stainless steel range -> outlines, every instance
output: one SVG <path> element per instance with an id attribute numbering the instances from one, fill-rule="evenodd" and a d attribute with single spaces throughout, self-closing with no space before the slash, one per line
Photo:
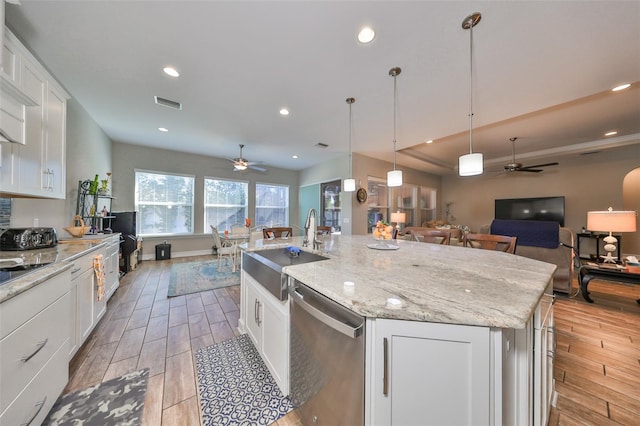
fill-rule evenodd
<path id="1" fill-rule="evenodd" d="M 29 250 L 54 247 L 58 242 L 56 232 L 54 228 L 38 227 L 29 227 L 25 228 L 10 228 L 3 230 L 0 236 L 0 251 L 10 251 Z"/>
<path id="2" fill-rule="evenodd" d="M 54 228 L 41 228 L 11 228 L 0 231 L 0 285 L 57 261 L 57 251 L 55 248 L 58 242 L 56 232 Z"/>

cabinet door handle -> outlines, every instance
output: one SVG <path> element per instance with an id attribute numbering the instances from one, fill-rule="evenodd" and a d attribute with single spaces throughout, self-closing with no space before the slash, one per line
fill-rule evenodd
<path id="1" fill-rule="evenodd" d="M 42 350 L 47 343 L 48 342 L 48 338 L 43 341 L 38 343 L 37 346 L 36 350 L 31 354 L 22 358 L 21 359 L 22 362 L 25 363 L 29 361 L 32 358 L 41 350 Z"/>
<path id="2" fill-rule="evenodd" d="M 76 267 L 78 268 L 74 268 L 71 272 L 71 274 L 74 274 L 78 272 L 83 268 L 80 267 Z"/>
<path id="3" fill-rule="evenodd" d="M 47 399 L 46 395 L 43 400 L 36 403 L 34 406 L 38 408 L 31 418 L 27 421 L 21 424 L 20 426 L 28 426 L 33 422 L 40 412 L 44 406 L 47 400 Z"/>
<path id="4" fill-rule="evenodd" d="M 258 302 L 258 306 L 257 317 L 259 327 L 260 326 L 262 321 L 261 318 L 260 313 L 260 309 L 262 304 L 259 300 Z"/>
<path id="5" fill-rule="evenodd" d="M 259 324 L 258 314 L 259 306 L 259 301 L 256 299 L 255 298 L 254 305 L 254 322 L 258 324 Z"/>
<path id="6" fill-rule="evenodd" d="M 385 337 L 383 340 L 383 395 L 387 396 L 388 394 L 388 339 Z"/>

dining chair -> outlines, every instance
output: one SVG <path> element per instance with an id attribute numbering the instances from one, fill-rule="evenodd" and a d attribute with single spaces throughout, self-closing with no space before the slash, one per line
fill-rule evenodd
<path id="1" fill-rule="evenodd" d="M 504 252 L 514 254 L 516 247 L 517 237 L 489 234 L 476 234 L 468 233 L 464 238 L 464 246 L 467 247 L 484 249 L 489 250 L 503 251 Z"/>
<path id="2" fill-rule="evenodd" d="M 427 230 L 423 231 L 413 231 L 412 235 L 416 241 L 435 244 L 450 245 L 450 233 L 445 231 L 435 230 Z"/>
<path id="3" fill-rule="evenodd" d="M 291 227 L 272 227 L 268 228 L 263 228 L 263 239 L 285 238 L 292 237 L 293 235 Z"/>
<path id="4" fill-rule="evenodd" d="M 220 270 L 222 263 L 222 259 L 226 257 L 231 260 L 232 271 L 235 271 L 235 261 L 237 246 L 231 242 L 227 241 L 223 241 L 220 237 L 217 228 L 212 225 L 210 225 L 214 242 L 214 246 L 217 247 L 218 263 L 218 269 Z"/>

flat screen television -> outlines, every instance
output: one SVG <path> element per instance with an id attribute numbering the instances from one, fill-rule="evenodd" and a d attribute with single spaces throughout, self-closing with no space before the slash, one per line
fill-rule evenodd
<path id="1" fill-rule="evenodd" d="M 558 222 L 561 227 L 564 226 L 565 208 L 565 196 L 558 196 L 554 197 L 523 198 L 511 199 L 495 199 L 495 219 L 527 220 L 550 221 Z"/>

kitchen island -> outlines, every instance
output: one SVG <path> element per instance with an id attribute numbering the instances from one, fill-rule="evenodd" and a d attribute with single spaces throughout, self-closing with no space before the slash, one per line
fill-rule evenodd
<path id="1" fill-rule="evenodd" d="M 366 319 L 365 424 L 436 424 L 446 422 L 461 424 L 546 424 L 552 390 L 552 358 L 546 357 L 553 340 L 551 296 L 547 296 L 556 266 L 511 254 L 459 247 L 401 241 L 394 242 L 400 247 L 396 250 L 379 250 L 368 247 L 375 242 L 371 236 L 333 236 L 320 248 L 327 260 L 284 267 L 283 272 L 300 283 Z M 288 245 L 302 246 L 301 237 L 288 240 L 260 241 L 242 246 L 247 251 L 284 248 Z M 243 276 L 242 308 L 249 313 L 256 305 L 248 297 Z M 250 326 L 251 316 L 241 312 L 240 326 L 243 331 Z M 276 305 L 283 315 L 288 308 L 288 300 Z M 283 387 L 288 392 L 288 376 Z"/>

